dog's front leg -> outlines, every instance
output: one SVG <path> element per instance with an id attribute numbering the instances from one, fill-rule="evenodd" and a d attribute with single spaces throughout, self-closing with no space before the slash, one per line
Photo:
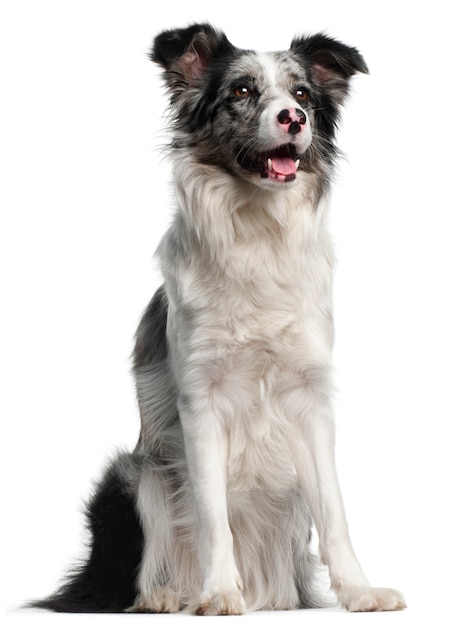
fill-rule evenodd
<path id="1" fill-rule="evenodd" d="M 319 535 L 321 560 L 328 566 L 331 584 L 341 604 L 350 611 L 378 611 L 399 610 L 406 606 L 402 594 L 392 589 L 371 587 L 364 574 L 353 549 L 349 536 L 344 508 L 335 468 L 334 449 L 334 422 L 328 408 L 320 411 L 316 410 L 306 425 L 307 432 L 306 439 L 307 450 L 302 468 L 302 484 Z"/>
<path id="2" fill-rule="evenodd" d="M 245 604 L 240 590 L 242 585 L 233 555 L 233 540 L 228 521 L 226 486 L 227 480 L 227 439 L 212 410 L 203 403 L 202 407 L 191 398 L 180 403 L 180 415 L 183 428 L 188 470 L 197 510 L 199 523 L 199 556 L 202 575 L 202 591 L 195 613 L 202 615 L 216 615 L 241 614 L 245 612 Z"/>

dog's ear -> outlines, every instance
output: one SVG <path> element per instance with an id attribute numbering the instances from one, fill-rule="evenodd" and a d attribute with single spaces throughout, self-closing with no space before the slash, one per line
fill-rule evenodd
<path id="1" fill-rule="evenodd" d="M 312 36 L 293 39 L 291 48 L 306 66 L 312 80 L 338 105 L 342 104 L 349 90 L 349 79 L 357 72 L 368 73 L 368 68 L 363 58 L 357 49 L 348 46 L 323 34 L 323 32 Z"/>
<path id="2" fill-rule="evenodd" d="M 208 24 L 194 24 L 186 28 L 164 31 L 155 38 L 150 59 L 164 68 L 164 78 L 172 94 L 173 99 L 177 98 L 185 89 L 194 84 L 205 74 L 212 60 L 219 52 L 233 47 L 222 32 L 218 31 Z"/>

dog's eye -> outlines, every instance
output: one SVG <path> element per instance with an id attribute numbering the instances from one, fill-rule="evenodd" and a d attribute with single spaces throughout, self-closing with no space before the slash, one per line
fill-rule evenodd
<path id="1" fill-rule="evenodd" d="M 302 87 L 299 87 L 295 89 L 294 94 L 297 99 L 303 102 L 308 100 L 309 98 L 309 92 L 306 88 Z"/>
<path id="2" fill-rule="evenodd" d="M 248 87 L 244 85 L 240 85 L 234 89 L 234 95 L 239 98 L 246 98 L 250 96 L 251 95 L 251 91 Z"/>

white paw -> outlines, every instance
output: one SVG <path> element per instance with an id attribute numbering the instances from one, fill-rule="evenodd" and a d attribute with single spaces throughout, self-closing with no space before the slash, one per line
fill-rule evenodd
<path id="1" fill-rule="evenodd" d="M 136 599 L 135 604 L 124 612 L 130 613 L 175 613 L 180 611 L 180 603 L 179 594 L 167 586 L 156 590 L 148 597 L 143 597 L 141 593 Z"/>
<path id="2" fill-rule="evenodd" d="M 405 600 L 399 592 L 393 589 L 385 588 L 363 587 L 351 587 L 349 588 L 341 589 L 338 593 L 339 602 L 350 612 L 394 611 L 406 608 Z"/>
<path id="3" fill-rule="evenodd" d="M 197 615 L 239 615 L 245 613 L 246 608 L 242 593 L 237 589 L 233 589 L 225 592 L 218 592 L 213 594 L 203 593 L 200 599 L 199 605 L 195 611 Z"/>

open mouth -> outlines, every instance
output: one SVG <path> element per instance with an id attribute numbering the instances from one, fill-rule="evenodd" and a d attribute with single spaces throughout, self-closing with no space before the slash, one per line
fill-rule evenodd
<path id="1" fill-rule="evenodd" d="M 300 163 L 295 146 L 291 144 L 286 144 L 267 152 L 258 153 L 252 156 L 249 154 L 241 155 L 239 152 L 238 161 L 241 166 L 248 171 L 259 173 L 262 178 L 266 178 L 280 182 L 288 182 L 293 181 L 296 177 L 296 173 Z"/>

